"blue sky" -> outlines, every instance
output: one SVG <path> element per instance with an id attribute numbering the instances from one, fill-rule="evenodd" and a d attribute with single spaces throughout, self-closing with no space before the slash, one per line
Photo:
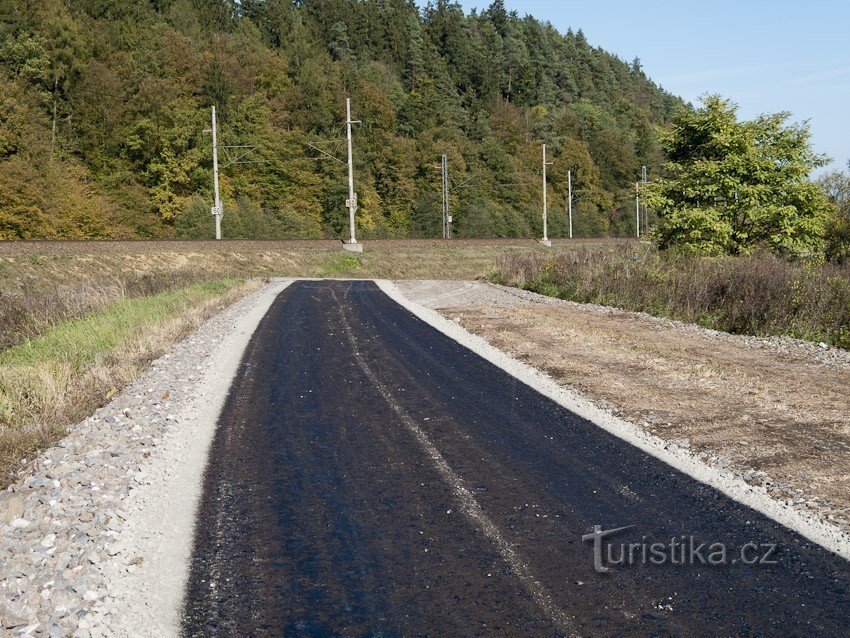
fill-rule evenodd
<path id="1" fill-rule="evenodd" d="M 505 0 L 506 8 L 550 22 L 561 31 L 582 29 L 592 45 L 601 47 L 629 61 L 639 56 L 646 74 L 669 91 L 693 102 L 706 91 L 723 95 L 739 104 L 741 117 L 749 118 L 767 112 L 791 111 L 794 121 L 810 120 L 815 150 L 829 155 L 834 161 L 830 168 L 845 168 L 850 155 L 850 0 L 816 0 L 791 2 L 786 0 L 720 0 L 667 2 L 606 0 L 577 1 Z M 466 10 L 487 8 L 491 1 L 460 0 Z"/>

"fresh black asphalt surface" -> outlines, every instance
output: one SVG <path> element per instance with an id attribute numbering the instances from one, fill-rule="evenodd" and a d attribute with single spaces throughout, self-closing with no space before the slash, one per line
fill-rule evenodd
<path id="1" fill-rule="evenodd" d="M 416 318 L 369 282 L 299 281 L 287 288 L 274 303 L 250 341 L 220 418 L 205 477 L 183 617 L 183 632 L 192 636 L 850 636 L 850 564 L 756 512 L 662 463 L 547 399 Z M 604 529 L 633 526 L 607 539 L 615 560 L 623 543 L 662 543 L 692 536 L 698 544 L 725 543 L 727 565 L 671 564 L 669 548 L 663 566 L 636 559 L 602 574 L 594 572 L 593 542 L 581 540 L 596 524 Z M 744 565 L 739 558 L 760 556 L 774 543 L 773 565 Z"/>

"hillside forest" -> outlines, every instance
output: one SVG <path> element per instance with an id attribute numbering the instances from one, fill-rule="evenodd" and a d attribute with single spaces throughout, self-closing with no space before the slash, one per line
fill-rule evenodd
<path id="1" fill-rule="evenodd" d="M 421 8 L 409 0 L 5 0 L 0 0 L 0 238 L 209 238 L 213 230 L 210 106 L 217 105 L 220 145 L 225 146 L 221 158 L 225 237 L 343 237 L 346 229 L 345 98 L 353 100 L 355 169 L 359 237 L 438 237 L 441 233 L 440 156 L 448 155 L 455 237 L 531 237 L 541 233 L 541 143 L 549 147 L 550 235 L 564 236 L 567 170 L 573 174 L 576 236 L 632 235 L 635 184 L 645 164 L 651 176 L 659 174 L 663 160 L 658 134 L 683 104 L 647 78 L 638 59 L 628 63 L 590 43 L 580 30 L 559 32 L 548 23 L 509 11 L 497 0 L 484 11 L 465 13 L 459 4 L 438 0 Z"/>

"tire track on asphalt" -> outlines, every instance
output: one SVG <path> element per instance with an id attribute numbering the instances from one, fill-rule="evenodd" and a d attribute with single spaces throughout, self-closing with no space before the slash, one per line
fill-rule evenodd
<path id="1" fill-rule="evenodd" d="M 535 576 L 524 559 L 505 538 L 498 526 L 491 520 L 466 485 L 464 481 L 452 468 L 428 436 L 396 400 L 389 389 L 380 379 L 358 348 L 357 341 L 336 292 L 332 290 L 332 295 L 339 311 L 340 322 L 351 346 L 352 353 L 360 368 L 430 459 L 441 476 L 450 487 L 461 506 L 461 510 L 482 534 L 495 545 L 500 555 L 535 602 L 560 632 L 566 636 L 577 636 L 573 620 L 568 613 L 553 602 L 551 595 Z"/>

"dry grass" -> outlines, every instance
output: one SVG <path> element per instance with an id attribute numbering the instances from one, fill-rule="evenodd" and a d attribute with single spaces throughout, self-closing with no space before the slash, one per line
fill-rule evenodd
<path id="1" fill-rule="evenodd" d="M 39 449 L 63 436 L 69 426 L 81 420 L 133 379 L 152 362 L 209 317 L 259 285 L 257 281 L 244 283 L 233 280 L 202 284 L 149 297 L 119 301 L 88 317 L 60 323 L 35 340 L 29 341 L 0 353 L 0 484 L 7 483 L 21 459 L 30 458 Z"/>
<path id="2" fill-rule="evenodd" d="M 337 252 L 342 248 L 339 240 L 209 240 L 50 240 L 0 241 L 0 257 L 19 256 L 105 254 L 178 253 L 182 254 L 203 253 L 231 253 L 242 254 L 262 252 L 280 252 L 303 253 L 312 251 Z M 453 239 L 448 241 L 437 239 L 395 239 L 365 240 L 364 245 L 368 251 L 402 250 L 411 248 L 419 250 L 441 247 L 456 249 L 480 248 L 484 249 L 536 245 L 533 239 L 514 239 L 494 238 L 490 239 Z M 555 246 L 607 246 L 634 242 L 630 239 L 604 238 L 577 238 L 573 240 L 553 238 Z"/>
<path id="3" fill-rule="evenodd" d="M 724 258 L 667 255 L 646 249 L 636 252 L 632 249 L 621 248 L 612 252 L 580 250 L 568 255 L 536 257 L 508 256 L 500 260 L 499 269 L 490 277 L 493 281 L 525 288 L 542 294 L 583 303 L 595 303 L 672 318 L 735 334 L 784 335 L 815 341 L 823 341 L 842 348 L 850 348 L 850 263 L 841 266 L 794 263 L 769 255 L 761 255 Z"/>
<path id="4" fill-rule="evenodd" d="M 532 240 L 382 240 L 364 242 L 365 252 L 357 255 L 343 251 L 339 242 L 314 241 L 133 242 L 66 242 L 0 243 L 0 292 L 11 294 L 35 287 L 49 289 L 70 288 L 84 281 L 108 282 L 119 276 L 130 279 L 146 273 L 171 273 L 179 271 L 187 275 L 210 277 L 296 276 L 315 277 L 329 271 L 348 276 L 387 278 L 433 278 L 472 279 L 485 276 L 493 270 L 501 257 L 508 255 L 530 256 L 550 252 Z M 633 242 L 626 240 L 556 240 L 550 253 L 563 254 L 580 249 L 608 251 Z"/>
<path id="5" fill-rule="evenodd" d="M 211 273 L 177 269 L 173 271 L 131 273 L 119 271 L 100 270 L 74 280 L 60 283 L 53 278 L 42 279 L 32 274 L 19 280 L 16 286 L 5 286 L 0 289 L 0 349 L 5 349 L 43 334 L 51 327 L 70 319 L 80 318 L 105 309 L 116 301 L 140 297 L 148 297 L 214 278 Z"/>

